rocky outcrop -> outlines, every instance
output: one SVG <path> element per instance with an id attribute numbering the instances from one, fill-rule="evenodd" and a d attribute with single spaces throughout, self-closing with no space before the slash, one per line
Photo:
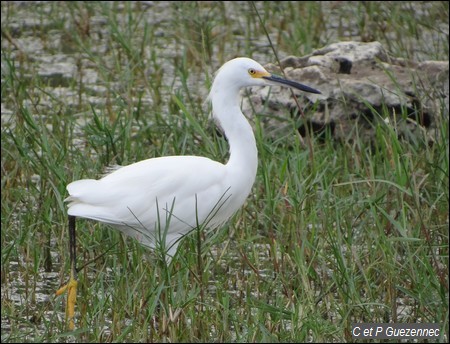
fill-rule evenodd
<path id="1" fill-rule="evenodd" d="M 326 46 L 305 57 L 288 57 L 280 62 L 286 77 L 303 83 L 321 91 L 323 95 L 317 95 L 294 91 L 305 117 L 303 121 L 291 90 L 277 87 L 251 90 L 250 102 L 246 101 L 243 106 L 246 113 L 253 111 L 260 115 L 267 134 L 277 136 L 284 131 L 291 130 L 294 122 L 303 136 L 305 132 L 305 123 L 308 123 L 318 137 L 328 131 L 334 138 L 342 140 L 352 140 L 358 128 L 358 135 L 369 140 L 373 139 L 377 122 L 381 120 L 394 125 L 399 135 L 410 135 L 416 131 L 426 129 L 430 134 L 430 141 L 434 136 L 434 131 L 443 116 L 448 116 L 449 102 L 449 61 L 433 61 L 417 62 L 391 57 L 379 42 L 364 43 L 360 42 L 341 42 Z M 268 65 L 267 69 L 279 74 L 282 72 L 274 65 Z"/>

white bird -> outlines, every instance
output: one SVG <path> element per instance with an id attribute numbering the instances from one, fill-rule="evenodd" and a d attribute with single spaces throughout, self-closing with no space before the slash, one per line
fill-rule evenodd
<path id="1" fill-rule="evenodd" d="M 304 91 L 319 94 L 320 92 L 302 84 L 273 75 L 257 62 L 248 58 L 240 57 L 227 62 L 218 71 L 213 82 L 209 97 L 212 104 L 213 118 L 218 122 L 228 140 L 230 148 L 229 161 L 224 164 L 201 156 L 173 156 L 148 159 L 118 169 L 98 180 L 86 179 L 75 181 L 68 185 L 68 214 L 73 222 L 70 247 L 72 267 L 71 281 L 76 282 L 75 259 L 75 239 L 74 218 L 79 217 L 95 220 L 110 225 L 149 248 L 154 248 L 157 244 L 166 249 L 169 257 L 173 256 L 182 237 L 200 225 L 210 228 L 216 228 L 225 222 L 242 206 L 249 194 L 254 183 L 258 164 L 257 148 L 252 128 L 240 108 L 239 90 L 244 87 L 255 86 L 284 85 Z M 73 325 L 73 314 L 68 315 Z M 76 293 L 76 283 L 72 292 Z"/>

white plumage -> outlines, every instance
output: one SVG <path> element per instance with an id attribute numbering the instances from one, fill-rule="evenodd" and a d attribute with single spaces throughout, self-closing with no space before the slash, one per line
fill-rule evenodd
<path id="1" fill-rule="evenodd" d="M 258 63 L 248 58 L 236 58 L 224 64 L 219 70 L 214 80 L 209 97 L 212 103 L 213 116 L 219 123 L 230 144 L 230 154 L 228 162 L 223 164 L 204 157 L 192 156 L 176 156 L 155 158 L 142 161 L 120 168 L 98 180 L 88 179 L 72 182 L 67 187 L 70 196 L 67 198 L 69 215 L 95 220 L 112 226 L 125 234 L 134 238 L 147 247 L 155 247 L 156 242 L 162 238 L 170 256 L 174 255 L 180 238 L 200 224 L 215 228 L 227 220 L 242 206 L 250 192 L 255 179 L 258 164 L 256 142 L 250 125 L 240 109 L 239 89 L 248 86 L 260 86 L 278 84 L 285 85 L 314 93 L 320 93 L 304 85 L 277 77 L 269 73 Z"/>

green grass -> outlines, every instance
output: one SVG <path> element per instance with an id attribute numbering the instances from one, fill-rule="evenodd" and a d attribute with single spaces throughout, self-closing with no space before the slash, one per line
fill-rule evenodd
<path id="1" fill-rule="evenodd" d="M 394 56 L 420 60 L 433 59 L 448 60 L 448 2 L 359 3 L 281 2 L 256 3 L 264 28 L 251 4 L 187 2 L 146 6 L 141 3 L 49 3 L 28 5 L 2 2 L 2 236 L 2 342 L 48 342 L 213 341 L 254 342 L 351 341 L 350 326 L 352 322 L 429 322 L 442 324 L 446 335 L 440 341 L 448 340 L 448 212 L 449 144 L 448 111 L 443 103 L 432 145 L 423 131 L 414 132 L 414 140 L 398 139 L 394 129 L 380 120 L 373 123 L 378 140 L 370 147 L 356 135 L 352 144 L 312 138 L 312 156 L 294 133 L 270 141 L 256 116 L 254 121 L 259 152 L 259 165 L 256 183 L 246 205 L 222 228 L 215 233 L 195 232 L 184 241 L 172 265 L 168 266 L 158 256 L 101 224 L 78 220 L 78 267 L 97 257 L 80 271 L 75 332 L 66 331 L 63 298 L 54 298 L 54 293 L 69 274 L 65 185 L 76 179 L 100 177 L 106 165 L 125 164 L 156 156 L 194 154 L 226 162 L 228 145 L 208 121 L 208 109 L 204 101 L 215 70 L 225 61 L 239 54 L 257 58 L 262 64 L 276 61 L 264 31 L 268 30 L 280 56 L 303 55 L 337 40 L 379 40 Z M 75 65 L 73 75 L 48 76 L 41 72 L 44 59 L 59 62 L 58 57 Z M 37 41 L 41 48 L 28 48 Z"/>

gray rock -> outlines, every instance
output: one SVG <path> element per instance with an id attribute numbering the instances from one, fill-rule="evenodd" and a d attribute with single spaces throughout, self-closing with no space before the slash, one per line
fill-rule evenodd
<path id="1" fill-rule="evenodd" d="M 436 128 L 439 124 L 441 116 L 448 116 L 449 102 L 449 61 L 433 61 L 417 62 L 391 57 L 379 42 L 364 43 L 360 42 L 341 42 L 326 46 L 305 57 L 288 57 L 280 62 L 286 77 L 303 83 L 322 91 L 322 96 L 277 87 L 251 90 L 250 101 L 244 101 L 243 107 L 245 113 L 255 112 L 261 115 L 266 134 L 276 137 L 291 133 L 294 125 L 303 136 L 305 132 L 305 122 L 310 124 L 316 135 L 320 135 L 327 129 L 334 138 L 347 141 L 353 139 L 358 127 L 358 135 L 373 141 L 377 122 L 382 121 L 394 125 L 399 135 L 408 135 L 424 128 L 430 133 L 430 140 L 434 137 Z M 270 71 L 280 74 L 280 70 L 275 65 L 267 65 Z M 306 117 L 300 116 L 293 94 L 297 96 L 301 111 Z"/>

